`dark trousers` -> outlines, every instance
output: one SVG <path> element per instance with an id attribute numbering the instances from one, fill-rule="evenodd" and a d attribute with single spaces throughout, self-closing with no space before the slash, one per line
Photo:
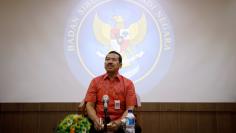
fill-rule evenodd
<path id="1" fill-rule="evenodd" d="M 94 125 L 92 121 L 90 119 L 91 124 L 92 123 L 90 131 L 90 133 L 104 133 L 104 131 L 103 130 L 99 131 L 97 131 L 94 127 Z M 135 125 L 135 133 L 141 133 L 142 130 L 139 124 L 136 122 Z M 125 132 L 122 127 L 121 125 L 119 128 L 115 133 L 125 133 Z"/>

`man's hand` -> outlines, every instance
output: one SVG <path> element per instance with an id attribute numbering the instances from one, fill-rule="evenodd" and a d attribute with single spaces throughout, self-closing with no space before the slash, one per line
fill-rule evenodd
<path id="1" fill-rule="evenodd" d="M 108 123 L 107 127 L 109 132 L 110 131 L 117 131 L 118 129 L 121 125 L 121 121 L 119 120 L 115 120 L 117 121 L 110 121 L 112 122 Z"/>
<path id="2" fill-rule="evenodd" d="M 102 126 L 101 120 L 98 119 L 100 118 L 97 118 L 93 121 L 95 129 L 98 131 L 102 130 L 103 128 L 103 124 Z"/>

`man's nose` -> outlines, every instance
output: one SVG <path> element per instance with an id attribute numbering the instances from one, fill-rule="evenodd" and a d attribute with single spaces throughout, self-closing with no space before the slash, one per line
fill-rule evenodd
<path id="1" fill-rule="evenodd" d="M 107 63 L 112 63 L 113 61 L 112 60 L 108 60 Z"/>

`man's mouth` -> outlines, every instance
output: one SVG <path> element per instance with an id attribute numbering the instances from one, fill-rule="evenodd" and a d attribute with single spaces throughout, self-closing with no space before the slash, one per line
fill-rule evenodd
<path id="1" fill-rule="evenodd" d="M 108 68 L 113 68 L 113 65 L 107 65 Z"/>

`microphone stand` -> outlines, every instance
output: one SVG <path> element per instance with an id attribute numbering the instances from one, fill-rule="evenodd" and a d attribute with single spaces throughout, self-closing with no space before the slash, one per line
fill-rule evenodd
<path id="1" fill-rule="evenodd" d="M 104 111 L 105 118 L 104 119 L 104 132 L 107 133 L 107 125 L 109 121 L 110 123 L 110 120 L 108 114 L 108 108 L 109 96 L 108 95 L 104 95 L 103 98 L 102 102 L 103 100 Z"/>
<path id="2" fill-rule="evenodd" d="M 108 115 L 108 109 L 106 108 L 104 108 L 105 119 L 104 120 L 104 132 L 106 133 L 107 131 L 107 125 L 109 120 Z"/>

